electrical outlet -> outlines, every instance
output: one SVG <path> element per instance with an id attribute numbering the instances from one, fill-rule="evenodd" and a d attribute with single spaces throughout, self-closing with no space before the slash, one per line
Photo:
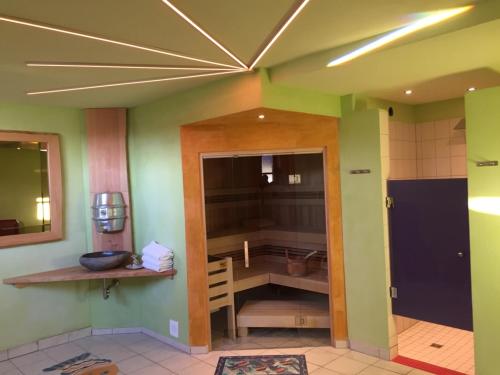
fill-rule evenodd
<path id="1" fill-rule="evenodd" d="M 301 175 L 299 174 L 295 174 L 294 177 L 294 183 L 297 184 L 301 184 Z"/>
<path id="2" fill-rule="evenodd" d="M 178 321 L 174 320 L 170 320 L 169 323 L 169 330 L 170 336 L 177 338 L 179 337 L 179 326 Z"/>
<path id="3" fill-rule="evenodd" d="M 289 184 L 295 184 L 295 175 L 289 175 Z"/>

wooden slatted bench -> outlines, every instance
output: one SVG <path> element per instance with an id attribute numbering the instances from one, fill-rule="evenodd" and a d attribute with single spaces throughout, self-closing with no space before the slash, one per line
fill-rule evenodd
<path id="1" fill-rule="evenodd" d="M 316 301 L 286 300 L 248 300 L 243 306 L 237 315 L 238 336 L 248 336 L 248 328 L 260 327 L 271 328 L 330 328 L 330 319 L 328 303 Z"/>

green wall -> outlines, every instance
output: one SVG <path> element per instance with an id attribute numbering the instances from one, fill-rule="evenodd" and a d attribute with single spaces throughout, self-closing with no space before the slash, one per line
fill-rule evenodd
<path id="1" fill-rule="evenodd" d="M 383 181 L 380 142 L 380 127 L 383 121 L 387 121 L 387 114 L 376 108 L 363 111 L 351 112 L 342 117 L 340 128 L 342 212 L 347 306 L 349 339 L 353 342 L 384 349 L 389 349 L 389 316 L 387 254 L 384 232 Z M 353 175 L 349 173 L 351 169 L 371 169 L 371 174 Z"/>
<path id="2" fill-rule="evenodd" d="M 476 91 L 466 95 L 465 103 L 466 107 L 469 199 L 469 208 L 471 255 L 472 289 L 475 347 L 476 373 L 482 375 L 496 375 L 500 373 L 500 360 L 498 342 L 500 335 L 500 238 L 499 234 L 500 222 L 500 212 L 498 200 L 500 199 L 500 172 L 499 167 L 476 167 L 475 162 L 487 160 L 500 160 L 500 87 Z M 481 208 L 476 209 L 475 198 L 486 198 L 486 207 L 482 207 L 491 213 L 482 213 Z"/>
<path id="3" fill-rule="evenodd" d="M 86 251 L 84 212 L 82 180 L 83 169 L 81 154 L 82 120 L 81 111 L 76 109 L 0 104 L 0 129 L 51 132 L 61 134 L 64 201 L 64 240 L 56 242 L 0 249 L 0 279 L 58 268 L 77 264 L 79 255 Z M 90 315 L 88 299 L 88 283 L 66 283 L 17 289 L 11 286 L 0 284 L 0 350 L 72 330 L 90 326 Z"/>
<path id="4" fill-rule="evenodd" d="M 422 122 L 435 121 L 454 118 L 460 118 L 465 116 L 465 108 L 464 97 L 447 100 L 429 103 L 414 106 L 415 110 L 415 122 L 420 123 Z"/>

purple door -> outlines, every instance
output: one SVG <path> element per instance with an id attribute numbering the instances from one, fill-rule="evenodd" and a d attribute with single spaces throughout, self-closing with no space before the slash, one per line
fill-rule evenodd
<path id="1" fill-rule="evenodd" d="M 392 306 L 394 314 L 472 331 L 472 309 L 471 300 L 469 236 L 467 194 L 467 179 L 437 179 L 435 180 L 409 180 L 388 182 L 388 194 L 393 200 L 392 207 L 388 209 L 390 233 L 392 284 L 393 290 Z"/>

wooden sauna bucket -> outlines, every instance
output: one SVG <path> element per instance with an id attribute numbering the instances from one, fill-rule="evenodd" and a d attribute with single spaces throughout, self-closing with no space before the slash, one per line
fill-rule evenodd
<path id="1" fill-rule="evenodd" d="M 308 272 L 308 259 L 306 259 L 302 256 L 296 256 L 288 254 L 288 250 L 286 250 L 287 266 L 287 271 L 290 276 L 294 276 L 298 277 L 302 276 L 306 276 Z"/>

